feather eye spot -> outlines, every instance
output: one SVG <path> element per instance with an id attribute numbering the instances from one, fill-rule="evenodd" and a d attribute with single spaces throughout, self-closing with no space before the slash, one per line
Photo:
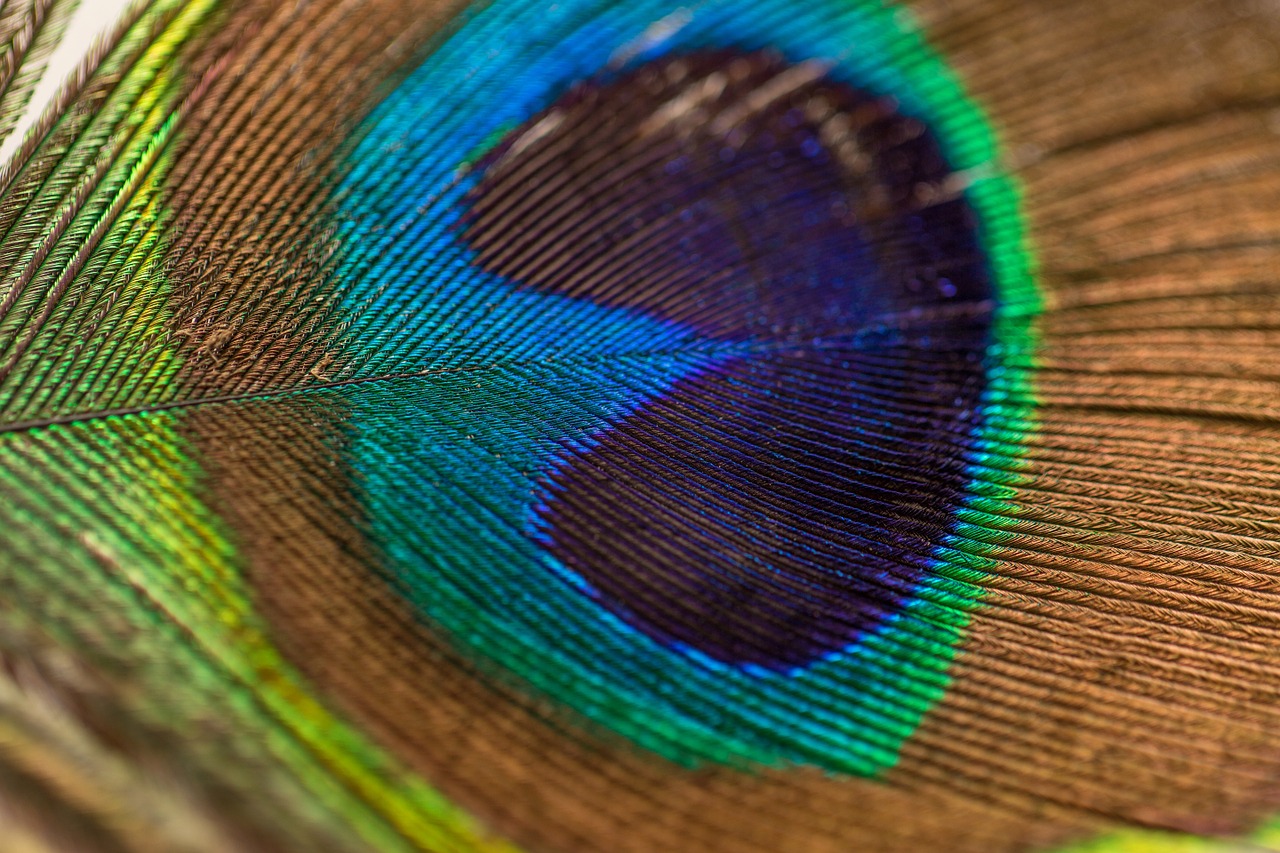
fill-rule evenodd
<path id="1" fill-rule="evenodd" d="M 573 587 L 663 644 L 738 666 L 788 671 L 839 652 L 901 610 L 929 571 L 928 555 L 950 529 L 965 488 L 963 459 L 971 442 L 969 417 L 985 388 L 982 354 L 989 342 L 991 285 L 969 205 L 961 195 L 940 196 L 952 172 L 925 123 L 899 113 L 897 103 L 830 80 L 828 62 L 788 63 L 775 53 L 720 50 L 670 56 L 580 84 L 510 133 L 482 163 L 467 202 L 465 234 L 482 268 L 533 292 L 574 298 L 680 325 L 724 355 L 694 370 L 577 449 L 562 451 L 543 476 L 530 525 Z M 898 386 L 892 398 L 880 389 L 887 380 Z"/>

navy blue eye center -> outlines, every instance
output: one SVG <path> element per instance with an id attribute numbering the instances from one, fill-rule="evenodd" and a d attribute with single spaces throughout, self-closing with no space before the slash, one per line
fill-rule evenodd
<path id="1" fill-rule="evenodd" d="M 540 540 L 600 605 L 664 645 L 692 650 L 724 663 L 786 671 L 845 648 L 901 610 L 931 571 L 933 551 L 954 525 L 985 382 L 984 356 L 990 337 L 992 288 L 973 213 L 928 126 L 899 112 L 896 103 L 832 79 L 818 62 L 791 64 L 770 53 L 725 50 L 662 58 L 624 74 L 580 84 L 509 134 L 485 160 L 468 204 L 464 235 L 480 266 L 522 288 L 634 311 L 692 330 L 710 343 L 734 342 L 733 354 L 701 366 L 603 432 L 589 448 L 567 448 L 542 477 L 534 524 Z"/>

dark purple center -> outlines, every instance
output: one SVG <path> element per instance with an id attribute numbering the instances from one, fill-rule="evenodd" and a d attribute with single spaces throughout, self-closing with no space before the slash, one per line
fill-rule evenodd
<path id="1" fill-rule="evenodd" d="M 466 237 L 483 267 L 526 288 L 644 312 L 750 351 L 687 376 L 600 435 L 592 449 L 568 453 L 544 478 L 537 535 L 565 566 L 583 578 L 600 604 L 664 644 L 692 648 L 721 661 L 787 671 L 843 647 L 900 610 L 932 568 L 932 552 L 951 529 L 968 480 L 965 459 L 978 423 L 992 310 L 990 281 L 971 210 L 927 126 L 898 112 L 896 104 L 831 80 L 817 63 L 789 64 L 766 53 L 717 52 L 665 58 L 611 79 L 583 83 L 511 134 L 486 161 L 469 203 Z"/>

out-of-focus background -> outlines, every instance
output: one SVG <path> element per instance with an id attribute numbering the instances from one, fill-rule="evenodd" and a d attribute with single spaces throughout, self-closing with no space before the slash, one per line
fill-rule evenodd
<path id="1" fill-rule="evenodd" d="M 81 0 L 61 43 L 50 59 L 50 64 L 23 117 L 13 134 L 0 145 L 0 162 L 6 160 L 18 146 L 25 132 L 38 117 L 60 86 L 83 59 L 97 38 L 110 29 L 122 16 L 127 8 L 138 0 Z"/>

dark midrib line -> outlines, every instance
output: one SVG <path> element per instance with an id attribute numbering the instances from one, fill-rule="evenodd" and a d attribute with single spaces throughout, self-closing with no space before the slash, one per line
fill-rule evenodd
<path id="1" fill-rule="evenodd" d="M 1129 141 L 1142 137 L 1228 115 L 1246 115 L 1254 112 L 1274 109 L 1280 106 L 1280 95 L 1268 92 L 1247 94 L 1232 100 L 1180 109 L 1171 109 L 1138 123 L 1101 132 L 1094 135 L 1068 141 L 1045 151 L 1039 159 L 1043 160 L 1063 155 L 1093 152 L 1119 142 Z"/>
<path id="2" fill-rule="evenodd" d="M 512 360 L 472 366 L 386 373 L 274 390 L 261 390 L 83 412 L 73 412 L 0 425 L 0 435 L 29 431 L 47 427 L 126 416 L 171 411 L 250 400 L 267 400 L 299 396 L 340 388 L 400 380 L 470 373 L 482 373 L 533 366 L 553 366 L 556 360 Z M 829 336 L 819 344 L 804 344 L 774 341 L 752 343 L 705 339 L 707 346 L 611 353 L 564 360 L 565 364 L 586 364 L 606 360 L 633 360 L 675 355 L 705 355 L 710 359 L 759 355 L 780 352 L 821 352 L 843 347 L 859 349 L 859 340 L 873 334 L 903 332 L 929 327 L 937 321 L 966 316 L 991 316 L 995 303 L 985 300 L 937 307 L 897 325 L 890 325 L 884 321 L 900 315 L 882 315 L 879 322 L 869 323 L 839 336 Z"/>

